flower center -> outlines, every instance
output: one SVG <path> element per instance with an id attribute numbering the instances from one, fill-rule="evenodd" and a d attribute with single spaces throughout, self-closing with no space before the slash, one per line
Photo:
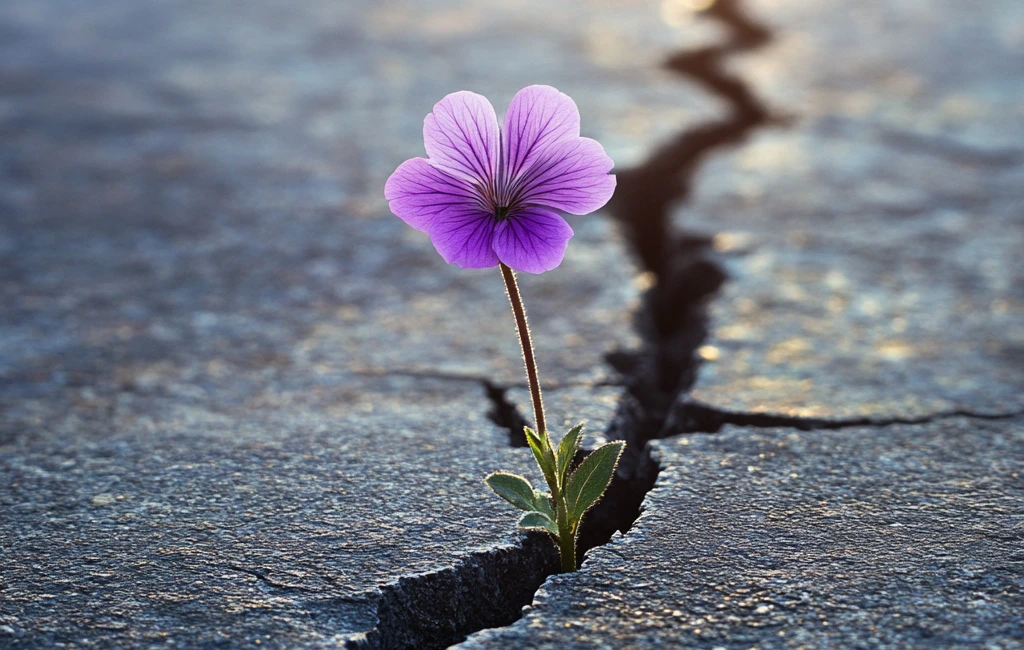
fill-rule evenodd
<path id="1" fill-rule="evenodd" d="M 498 222 L 501 222 L 508 218 L 511 207 L 505 206 L 496 206 L 494 214 L 495 218 Z"/>

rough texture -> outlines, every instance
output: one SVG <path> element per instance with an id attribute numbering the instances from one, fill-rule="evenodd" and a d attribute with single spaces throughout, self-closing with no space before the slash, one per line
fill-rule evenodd
<path id="1" fill-rule="evenodd" d="M 777 26 L 773 41 L 756 55 L 737 62 L 739 72 L 758 96 L 787 120 L 774 129 L 762 130 L 740 147 L 710 159 L 690 202 L 678 213 L 680 224 L 713 235 L 732 278 L 712 305 L 712 326 L 693 398 L 722 410 L 834 418 L 909 418 L 956 410 L 984 413 L 1021 411 L 1024 399 L 1024 267 L 1018 261 L 1024 254 L 1024 131 L 1024 10 L 1019 3 L 997 1 L 964 5 L 935 1 L 920 3 L 861 3 L 853 13 L 844 2 L 751 3 L 751 13 Z"/>
<path id="2" fill-rule="evenodd" d="M 340 368 L 369 373 L 398 371 L 483 376 L 505 383 L 521 382 L 519 357 L 497 271 L 467 272 L 442 264 L 426 239 L 389 214 L 382 183 L 401 161 L 422 151 L 422 118 L 443 94 L 464 86 L 486 94 L 500 107 L 526 83 L 548 82 L 573 95 L 583 110 L 584 134 L 600 138 L 621 165 L 680 123 L 713 113 L 714 103 L 692 88 L 658 83 L 655 44 L 670 42 L 672 33 L 650 12 L 589 13 L 566 6 L 538 25 L 520 2 L 496 10 L 491 3 L 374 4 L 308 1 L 283 11 L 261 3 L 192 3 L 164 0 L 130 11 L 55 1 L 7 3 L 2 10 L 3 44 L 4 221 L 0 244 L 7 256 L 2 287 L 5 306 L 3 371 L 10 382 L 36 385 L 48 358 L 61 354 L 64 375 L 95 375 L 91 359 L 133 345 L 149 354 L 132 354 L 132 364 L 149 366 L 184 353 L 226 363 L 225 374 L 248 352 L 262 369 L 287 358 L 286 346 L 298 344 L 326 381 L 337 380 Z M 537 341 L 548 381 L 606 377 L 601 355 L 610 345 L 631 343 L 627 305 L 635 296 L 625 255 L 611 224 L 594 215 L 571 220 L 577 236 L 559 273 L 521 279 L 532 321 L 545 327 Z M 185 381 L 221 384 L 210 371 L 195 369 Z M 603 49 L 625 47 L 636 56 L 612 62 Z M 623 34 L 644 34 L 626 46 Z M 234 344 L 208 349 L 217 338 Z M 581 27 L 594 41 L 578 41 Z"/>
<path id="3" fill-rule="evenodd" d="M 260 642 L 281 647 L 340 638 L 375 627 L 379 589 L 401 576 L 428 573 L 464 562 L 472 552 L 521 544 L 512 513 L 482 492 L 482 477 L 499 467 L 530 473 L 524 454 L 508 451 L 501 436 L 483 419 L 483 397 L 462 399 L 463 388 L 442 384 L 430 393 L 421 388 L 403 393 L 401 414 L 393 396 L 379 396 L 379 404 L 395 410 L 386 417 L 349 415 L 343 421 L 261 411 L 258 418 L 192 419 L 187 415 L 129 425 L 102 417 L 64 421 L 60 430 L 37 429 L 1 448 L 3 528 L 0 621 L 4 642 L 41 647 L 67 642 L 82 647 L 171 643 L 188 646 Z M 532 546 L 534 571 L 522 570 L 525 603 L 554 558 Z"/>
<path id="4" fill-rule="evenodd" d="M 584 385 L 572 387 L 554 387 L 544 391 L 545 410 L 552 435 L 556 441 L 573 426 L 585 421 L 583 448 L 593 448 L 607 441 L 605 435 L 616 414 L 616 410 L 622 399 L 622 390 L 619 386 Z M 532 409 L 528 390 L 524 388 L 514 388 L 508 391 L 508 399 L 521 405 L 522 416 L 532 421 Z"/>
<path id="5" fill-rule="evenodd" d="M 477 633 L 459 648 L 649 648 L 656 647 L 793 648 L 820 647 L 925 648 L 1024 647 L 1024 626 L 1019 616 L 1024 600 L 1024 421 L 949 420 L 926 425 L 816 432 L 728 428 L 725 432 L 654 443 L 663 469 L 635 529 L 592 552 L 580 573 L 551 578 L 538 593 L 530 612 L 511 627 Z"/>
<path id="6" fill-rule="evenodd" d="M 624 163 L 675 126 L 651 119 L 663 109 L 680 122 L 714 112 L 716 103 L 688 88 L 659 84 L 653 61 L 673 35 L 650 11 L 636 18 L 628 8 L 592 16 L 582 7 L 559 7 L 541 24 L 530 18 L 543 3 L 365 3 L 310 0 L 291 4 L 162 0 L 142 4 L 14 1 L 0 6 L 0 300 L 0 646 L 241 645 L 257 641 L 277 648 L 339 641 L 374 628 L 379 603 L 388 629 L 369 638 L 379 644 L 443 645 L 472 626 L 502 624 L 551 568 L 547 540 L 523 546 L 514 511 L 485 491 L 481 478 L 497 468 L 528 472 L 528 451 L 508 449 L 507 433 L 489 421 L 482 381 L 522 382 L 520 354 L 499 273 L 448 268 L 423 237 L 389 214 L 382 192 L 385 179 L 400 161 L 422 152 L 421 120 L 441 96 L 463 86 L 489 95 L 499 107 L 527 83 L 548 82 L 573 95 L 582 107 L 584 134 L 598 138 Z M 547 381 L 582 389 L 610 375 L 601 358 L 616 343 L 630 345 L 631 268 L 608 220 L 596 216 L 571 220 L 578 234 L 559 273 L 521 279 Z M 429 580 L 396 580 L 427 572 Z"/>
<path id="7" fill-rule="evenodd" d="M 508 449 L 507 420 L 488 422 L 484 380 L 503 388 L 522 417 L 530 417 L 512 325 L 497 273 L 446 268 L 425 239 L 389 214 L 380 189 L 395 165 L 420 151 L 421 120 L 438 98 L 459 87 L 483 92 L 499 107 L 527 83 L 551 83 L 578 100 L 586 134 L 600 140 L 623 171 L 637 168 L 656 144 L 729 115 L 734 104 L 657 67 L 665 56 L 691 53 L 722 36 L 678 2 L 554 3 L 541 1 L 262 2 L 155 0 L 141 4 L 14 0 L 0 6 L 0 456 L 0 646 L 272 646 L 442 646 L 476 627 L 507 623 L 550 565 L 550 544 L 514 531 L 514 513 L 482 490 L 479 477 L 496 468 L 526 470 L 526 453 Z M 790 119 L 771 132 L 742 131 L 753 139 L 730 154 L 709 158 L 688 149 L 667 169 L 654 165 L 623 201 L 693 199 L 677 221 L 713 236 L 733 279 L 712 304 L 711 340 L 701 341 L 700 310 L 689 304 L 677 338 L 657 342 L 642 328 L 659 315 L 640 309 L 641 337 L 631 325 L 644 287 L 612 222 L 598 215 L 570 221 L 577 235 L 557 273 L 522 278 L 554 424 L 590 418 L 592 435 L 664 435 L 667 406 L 691 376 L 690 343 L 705 360 L 694 395 L 715 408 L 829 417 L 911 417 L 960 408 L 981 413 L 1021 408 L 1021 87 L 1020 3 L 870 2 L 852 12 L 847 2 L 764 1 L 752 11 L 780 27 L 770 49 L 722 61 Z M 600 643 L 673 644 L 683 621 L 731 639 L 761 638 L 760 620 L 792 607 L 786 635 L 876 645 L 858 614 L 823 588 L 819 573 L 840 549 L 815 531 L 850 524 L 815 503 L 789 518 L 815 545 L 793 565 L 794 540 L 772 536 L 742 514 L 749 501 L 772 523 L 780 515 L 765 498 L 807 498 L 797 484 L 756 485 L 762 474 L 739 472 L 751 491 L 741 500 L 725 467 L 689 465 L 664 447 L 669 471 L 640 528 L 594 556 L 584 574 L 553 580 L 527 623 L 473 642 L 502 644 L 539 625 L 535 640 L 563 648 L 576 620 L 623 629 L 622 637 L 594 635 Z M 941 514 L 979 523 L 979 538 L 954 548 L 963 526 L 913 519 L 916 529 L 884 528 L 891 539 L 923 529 L 961 565 L 887 549 L 884 567 L 918 569 L 903 583 L 859 560 L 882 536 L 859 536 L 843 597 L 873 617 L 882 604 L 944 640 L 969 642 L 982 621 L 996 644 L 1020 633 L 1000 623 L 1016 603 L 1003 593 L 1019 573 L 958 569 L 988 557 L 993 568 L 1019 563 L 1018 519 L 996 527 L 1007 479 L 985 462 L 1018 463 L 1018 425 L 941 422 L 925 427 L 854 431 L 846 451 L 868 471 L 867 451 L 898 454 L 903 489 L 953 491 Z M 701 498 L 737 499 L 707 515 L 736 517 L 686 558 L 707 558 L 709 573 L 690 585 L 669 550 Z M 819 468 L 833 490 L 861 479 L 828 441 L 842 441 L 843 431 L 788 443 L 796 461 Z M 570 593 L 584 584 L 595 593 L 619 585 L 591 620 Z M 714 541 L 743 529 L 760 553 L 728 555 Z M 897 495 L 865 489 L 866 529 Z M 739 606 L 754 581 L 777 601 Z M 806 627 L 819 602 L 841 627 Z M 919 638 L 876 621 L 880 642 Z M 742 139 L 728 122 L 717 130 L 721 145 Z M 662 355 L 671 356 L 676 375 L 655 378 Z M 770 581 L 782 565 L 793 573 L 793 587 Z M 746 444 L 771 446 L 761 434 L 732 433 Z M 932 464 L 960 483 L 933 484 Z M 729 483 L 693 496 L 698 481 Z M 709 620 L 723 603 L 736 619 Z M 972 460 L 967 445 L 987 435 Z"/>

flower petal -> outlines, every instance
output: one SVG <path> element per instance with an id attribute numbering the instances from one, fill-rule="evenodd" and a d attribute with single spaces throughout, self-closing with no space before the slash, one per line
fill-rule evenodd
<path id="1" fill-rule="evenodd" d="M 518 180 L 515 194 L 520 204 L 537 204 L 579 215 L 590 213 L 604 206 L 613 195 L 616 185 L 616 177 L 609 173 L 613 166 L 613 162 L 598 142 L 588 138 L 576 138 L 557 147 L 550 148 L 542 158 L 535 159 Z"/>
<path id="2" fill-rule="evenodd" d="M 505 116 L 502 131 L 502 145 L 503 165 L 505 178 L 511 180 L 528 167 L 531 161 L 545 153 L 547 149 L 564 141 L 578 138 L 580 133 L 580 116 L 576 105 L 570 97 L 550 86 L 533 85 L 522 89 L 514 97 Z"/>
<path id="3" fill-rule="evenodd" d="M 424 158 L 414 158 L 403 162 L 388 179 L 385 186 L 385 196 L 393 213 L 418 230 L 428 232 L 432 223 L 447 211 L 474 207 L 479 208 L 479 194 L 469 182 L 453 176 Z"/>
<path id="4" fill-rule="evenodd" d="M 467 179 L 488 184 L 495 178 L 498 163 L 500 135 L 496 115 L 492 106 L 485 97 L 468 91 L 460 91 L 448 95 L 435 105 L 432 113 L 426 116 L 423 129 L 425 149 L 431 160 L 447 170 Z"/>
<path id="5" fill-rule="evenodd" d="M 573 231 L 563 218 L 557 214 L 543 208 L 530 206 L 517 211 L 506 219 L 497 224 L 494 234 L 493 247 L 499 259 L 514 270 L 530 273 L 539 273 L 553 269 L 561 263 L 569 240 L 573 235 Z"/>
<path id="6" fill-rule="evenodd" d="M 456 206 L 439 214 L 433 221 L 428 232 L 436 249 L 447 262 L 465 268 L 486 268 L 498 266 L 499 260 L 492 246 L 496 222 L 491 214 L 482 210 L 479 206 Z"/>

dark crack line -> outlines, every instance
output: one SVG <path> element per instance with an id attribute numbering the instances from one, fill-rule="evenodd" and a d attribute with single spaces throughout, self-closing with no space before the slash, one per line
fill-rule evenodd
<path id="1" fill-rule="evenodd" d="M 509 625 L 521 617 L 522 608 L 531 602 L 534 594 L 547 577 L 558 571 L 559 563 L 557 551 L 546 534 L 534 532 L 525 535 L 517 546 L 474 553 L 453 567 L 425 574 L 403 577 L 381 589 L 376 612 L 377 624 L 371 631 L 348 638 L 343 647 L 355 650 L 429 650 L 446 648 L 465 639 L 469 634 L 487 628 Z"/>
<path id="2" fill-rule="evenodd" d="M 528 447 L 524 429 L 528 424 L 516 405 L 507 398 L 508 386 L 501 386 L 485 380 L 483 385 L 486 396 L 491 402 L 492 406 L 488 413 L 488 417 L 497 425 L 507 430 L 509 439 L 509 445 L 514 448 Z"/>
<path id="3" fill-rule="evenodd" d="M 725 146 L 739 143 L 755 128 L 766 124 L 770 118 L 769 113 L 755 97 L 746 83 L 726 70 L 723 62 L 731 55 L 760 47 L 771 39 L 771 31 L 742 14 L 738 0 L 719 0 L 703 15 L 718 21 L 729 29 L 730 37 L 721 44 L 675 54 L 665 64 L 667 68 L 695 82 L 727 102 L 730 112 L 726 119 L 709 123 L 683 132 L 657 150 L 640 166 L 617 173 L 617 188 L 609 207 L 613 216 L 619 223 L 643 267 L 656 274 L 659 281 L 666 281 L 673 273 L 672 262 L 683 249 L 706 249 L 709 242 L 680 236 L 672 232 L 670 210 L 678 203 L 689 197 L 691 181 L 698 166 L 709 153 Z"/>
<path id="4" fill-rule="evenodd" d="M 353 370 L 354 375 L 380 378 L 395 377 L 407 377 L 417 379 L 432 379 L 446 381 L 479 383 L 482 387 L 485 397 L 491 402 L 486 416 L 495 424 L 507 432 L 509 446 L 516 448 L 528 447 L 523 427 L 530 425 L 515 403 L 508 399 L 507 392 L 512 389 L 529 390 L 528 384 L 524 382 L 500 384 L 487 377 L 480 375 L 460 373 L 449 373 L 431 370 L 405 369 Z M 573 387 L 592 388 L 622 384 L 613 380 L 606 380 L 595 382 L 542 382 L 542 389 L 550 391 Z"/>
<path id="5" fill-rule="evenodd" d="M 531 425 L 522 414 L 516 404 L 507 398 L 507 391 L 512 388 L 521 388 L 528 391 L 527 385 L 513 384 L 500 385 L 485 379 L 482 383 L 486 397 L 492 402 L 487 414 L 489 419 L 494 423 L 508 432 L 509 446 L 516 448 L 524 448 L 528 446 L 523 427 Z M 573 386 L 592 388 L 610 386 L 619 386 L 623 383 L 616 381 L 599 381 L 584 383 L 567 383 L 555 386 L 543 385 L 544 390 Z"/>
<path id="6" fill-rule="evenodd" d="M 270 577 L 266 571 L 247 567 L 232 563 L 219 563 L 215 565 L 224 569 L 251 576 L 267 586 L 279 591 L 307 593 L 312 595 L 314 600 L 324 600 L 324 592 L 320 589 L 282 582 Z M 374 599 L 373 595 L 350 596 L 339 594 L 331 594 L 329 600 L 333 603 L 346 603 L 360 605 L 371 604 Z M 317 576 L 321 581 L 339 589 L 345 587 L 343 580 L 323 574 Z"/>
<path id="7" fill-rule="evenodd" d="M 756 129 L 786 121 L 773 115 L 754 95 L 748 84 L 725 68 L 731 55 L 760 48 L 771 40 L 771 30 L 744 14 L 740 0 L 719 0 L 703 15 L 728 29 L 728 38 L 720 44 L 674 54 L 666 61 L 666 67 L 710 91 L 729 105 L 727 118 L 686 130 L 655 151 L 642 165 L 619 173 L 617 190 L 609 208 L 643 269 L 654 275 L 655 283 L 644 296 L 634 324 L 642 340 L 639 350 L 610 353 L 607 361 L 622 375 L 626 390 L 605 437 L 626 440 L 628 445 L 616 475 L 606 494 L 584 521 L 579 540 L 580 554 L 607 542 L 616 531 L 625 533 L 640 514 L 644 497 L 653 487 L 660 469 L 647 448 L 647 442 L 662 436 L 681 396 L 686 395 L 695 383 L 700 360 L 696 352 L 708 336 L 707 306 L 728 278 L 713 255 L 710 238 L 677 231 L 672 221 L 673 210 L 688 199 L 694 175 L 708 155 L 743 141 Z M 673 433 L 687 433 L 674 427 Z"/>
<path id="8" fill-rule="evenodd" d="M 756 129 L 786 121 L 770 114 L 743 80 L 728 72 L 724 63 L 731 55 L 760 47 L 771 39 L 771 31 L 743 14 L 740 0 L 719 0 L 703 15 L 729 30 L 725 43 L 675 54 L 665 66 L 728 102 L 728 116 L 683 132 L 653 152 L 642 165 L 617 172 L 618 188 L 608 208 L 643 269 L 654 276 L 655 283 L 645 294 L 634 321 L 642 342 L 638 350 L 613 352 L 606 359 L 620 374 L 624 393 L 606 433 L 606 438 L 627 440 L 627 450 L 607 493 L 584 520 L 578 542 L 579 556 L 609 540 L 615 531 L 626 533 L 640 514 L 645 495 L 653 488 L 660 470 L 647 445 L 648 441 L 681 434 L 718 431 L 727 424 L 765 428 L 784 427 L 805 430 L 926 423 L 953 417 L 1000 419 L 1021 416 L 1021 412 L 989 415 L 957 410 L 917 418 L 851 419 L 800 418 L 775 414 L 729 413 L 685 398 L 695 383 L 700 360 L 696 352 L 708 336 L 707 306 L 726 280 L 725 272 L 713 256 L 710 239 L 674 230 L 672 211 L 689 197 L 693 175 L 708 155 L 744 140 Z M 522 608 L 532 602 L 536 590 L 557 568 L 557 551 L 549 538 L 532 532 L 513 548 L 474 554 L 453 568 L 423 576 L 404 578 L 382 590 L 375 629 L 346 643 L 349 648 L 444 648 L 481 629 L 508 625 L 520 618 Z M 489 418 L 509 432 L 510 447 L 525 447 L 522 430 L 527 421 L 506 395 L 509 388 L 477 376 L 491 404 Z M 464 380 L 467 376 L 448 376 L 441 373 L 415 373 L 419 376 Z"/>
<path id="9" fill-rule="evenodd" d="M 922 425 L 955 418 L 963 418 L 993 421 L 1014 419 L 1024 416 L 1024 410 L 995 413 L 981 413 L 963 409 L 950 410 L 917 417 L 899 418 L 872 418 L 868 417 L 848 418 L 810 418 L 768 413 L 735 412 L 723 410 L 695 401 L 688 400 L 681 403 L 665 422 L 663 430 L 655 437 L 661 439 L 689 433 L 718 433 L 725 425 L 759 428 L 791 428 L 805 431 L 826 430 L 837 430 L 859 427 L 881 428 L 902 425 Z"/>
<path id="10" fill-rule="evenodd" d="M 696 351 L 707 336 L 706 305 L 725 281 L 725 273 L 710 256 L 710 239 L 677 233 L 672 229 L 671 210 L 688 197 L 693 175 L 708 154 L 746 138 L 752 130 L 770 123 L 769 113 L 757 100 L 746 84 L 725 69 L 724 60 L 734 53 L 758 48 L 771 38 L 768 29 L 744 16 L 739 0 L 719 0 L 703 16 L 720 22 L 730 34 L 723 44 L 679 53 L 668 59 L 667 67 L 725 99 L 730 108 L 727 118 L 686 131 L 655 151 L 643 165 L 617 172 L 617 190 L 608 208 L 642 267 L 655 276 L 655 284 L 646 294 L 635 320 L 642 342 L 640 351 L 612 353 L 607 360 L 621 374 L 626 391 L 606 434 L 609 439 L 626 439 L 628 446 L 615 477 L 604 497 L 585 517 L 578 543 L 579 555 L 609 540 L 616 529 L 625 533 L 639 514 L 641 504 L 660 471 L 645 444 L 661 431 L 678 397 L 693 387 L 698 363 Z M 546 535 L 531 533 L 516 547 L 472 555 L 456 567 L 427 575 L 404 578 L 384 588 L 377 613 L 378 623 L 371 632 L 348 641 L 346 647 L 379 649 L 412 648 L 427 650 L 456 644 L 475 631 L 514 623 L 546 578 L 558 570 L 557 550 Z M 520 437 L 526 420 L 505 394 L 509 389 L 479 377 L 491 402 L 491 420 L 510 431 L 510 446 L 524 446 Z"/>

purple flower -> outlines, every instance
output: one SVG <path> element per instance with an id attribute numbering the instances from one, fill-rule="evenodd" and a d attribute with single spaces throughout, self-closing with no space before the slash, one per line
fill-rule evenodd
<path id="1" fill-rule="evenodd" d="M 597 141 L 579 136 L 580 116 L 573 99 L 549 86 L 535 85 L 520 90 L 513 99 L 500 129 L 492 104 L 483 96 L 467 91 L 454 92 L 441 100 L 424 120 L 424 145 L 429 158 L 414 158 L 402 163 L 386 182 L 385 195 L 394 214 L 413 227 L 427 233 L 438 252 L 448 262 L 464 268 L 488 268 L 503 263 L 519 272 L 540 273 L 559 266 L 573 231 L 556 210 L 581 215 L 599 209 L 612 197 L 616 178 L 609 173 L 614 164 Z"/>

